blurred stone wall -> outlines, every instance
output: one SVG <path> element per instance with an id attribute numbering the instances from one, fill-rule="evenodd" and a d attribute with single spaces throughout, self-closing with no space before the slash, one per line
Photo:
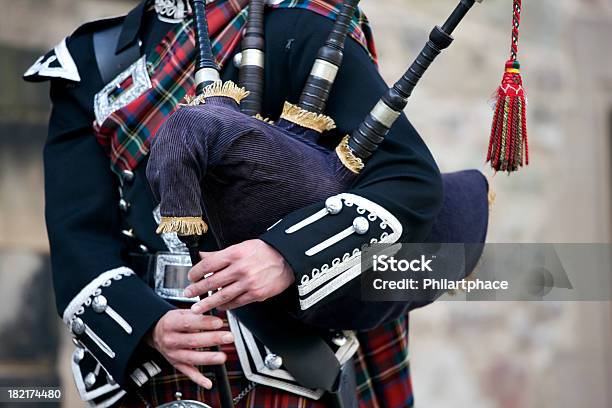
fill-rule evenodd
<path id="1" fill-rule="evenodd" d="M 519 51 L 529 101 L 528 112 L 531 166 L 509 177 L 504 174 L 493 176 L 492 187 L 498 196 L 491 214 L 489 242 L 610 242 L 612 223 L 610 215 L 611 182 L 612 96 L 612 1 L 525 0 Z M 441 302 L 411 313 L 411 351 L 417 406 L 429 407 L 608 407 L 612 406 L 611 303 Z M 489 0 L 477 5 L 455 34 L 455 43 L 436 61 L 413 95 L 405 112 L 428 144 L 443 171 L 483 167 L 492 115 L 488 99 L 500 81 L 509 50 L 511 1 Z M 457 1 L 388 0 L 362 3 L 372 23 L 379 50 L 381 71 L 388 83 L 396 80 L 421 48 L 431 27 L 442 22 Z"/>
<path id="2" fill-rule="evenodd" d="M 109 1 L 25 0 L 14 1 L 0 0 L 0 87 L 1 91 L 0 108 L 0 386 L 28 385 L 57 387 L 63 385 L 64 407 L 80 407 L 84 405 L 76 394 L 69 368 L 72 345 L 70 337 L 55 310 L 48 256 L 48 246 L 44 220 L 42 153 L 49 113 L 48 84 L 31 84 L 21 81 L 21 75 L 35 60 L 81 24 L 92 19 L 124 13 L 134 2 Z"/>
<path id="3" fill-rule="evenodd" d="M 526 0 L 519 51 L 529 98 L 528 116 L 532 165 L 511 178 L 499 173 L 492 180 L 498 199 L 491 215 L 490 242 L 609 242 L 612 229 L 610 180 L 612 172 L 610 160 L 612 129 L 612 0 Z M 423 407 L 612 407 L 611 307 L 609 303 L 440 303 L 412 313 L 411 333 L 413 370 L 417 405 Z M 48 112 L 47 85 L 23 84 L 18 77 L 40 55 L 85 21 L 125 13 L 135 1 L 107 0 L 0 0 L 0 88 L 3 96 L 0 100 L 0 289 L 4 313 L 0 313 L 0 381 L 11 381 L 16 365 L 38 369 L 47 382 L 63 378 L 67 407 L 83 406 L 75 396 L 68 370 L 69 337 L 52 308 L 43 213 L 41 152 Z M 435 63 L 414 94 L 405 112 L 431 148 L 443 171 L 483 167 L 492 113 L 487 100 L 499 83 L 509 48 L 511 0 L 488 0 L 477 6 L 457 31 L 455 44 Z M 382 74 L 389 83 L 399 77 L 423 44 L 431 27 L 442 22 L 457 0 L 363 0 L 362 5 L 371 20 L 378 46 Z M 15 344 L 2 341 L 4 333 L 24 333 L 24 329 L 36 336 L 39 330 L 49 335 L 45 345 L 24 341 L 18 351 Z M 28 358 L 18 353 L 43 347 L 48 351 Z M 40 301 L 27 302 L 31 295 Z M 30 370 L 24 378 L 33 378 Z"/>

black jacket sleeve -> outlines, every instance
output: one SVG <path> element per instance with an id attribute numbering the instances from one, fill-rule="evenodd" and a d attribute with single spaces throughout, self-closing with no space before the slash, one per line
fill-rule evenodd
<path id="1" fill-rule="evenodd" d="M 61 79 L 52 79 L 51 98 L 53 104 L 48 137 L 44 151 L 46 221 L 50 244 L 54 286 L 58 311 L 74 335 L 78 346 L 75 359 L 81 360 L 84 350 L 93 355 L 113 381 L 126 386 L 133 371 L 145 365 L 150 368 L 157 364 L 151 360 L 152 353 L 144 351 L 141 340 L 154 323 L 172 307 L 153 292 L 128 266 L 122 255 L 123 247 L 120 233 L 118 181 L 109 168 L 109 160 L 92 131 L 93 115 L 89 108 L 93 103 L 93 95 L 86 87 L 96 87 L 97 78 L 92 75 L 85 77 L 84 73 L 96 71 L 81 69 L 82 82 L 76 83 Z M 104 301 L 119 317 L 113 316 L 99 307 Z M 78 61 L 79 65 L 88 63 L 85 55 L 85 61 Z M 76 49 L 84 49 L 86 56 L 88 51 L 85 46 Z"/>
<path id="2" fill-rule="evenodd" d="M 396 317 L 405 311 L 403 304 L 391 307 L 360 300 L 359 279 L 354 279 L 359 273 L 358 256 L 363 245 L 373 241 L 390 243 L 398 241 L 409 242 L 423 242 L 442 204 L 442 185 L 440 173 L 426 145 L 406 117 L 402 114 L 375 155 L 371 158 L 354 184 L 344 193 L 334 198 L 341 201 L 342 210 L 339 214 L 326 216 L 294 233 L 286 233 L 290 227 L 325 208 L 325 203 L 321 202 L 290 214 L 260 237 L 280 252 L 292 267 L 296 278 L 297 314 L 301 319 L 318 326 L 364 329 L 374 327 L 382 322 Z M 326 113 L 336 121 L 339 131 L 323 135 L 321 141 L 333 146 L 340 138 L 355 129 L 388 88 L 367 52 L 354 39 L 347 39 L 343 62 L 332 90 Z M 289 59 L 291 78 L 290 102 L 296 103 L 318 49 L 323 43 L 332 26 L 332 21 L 304 11 L 292 29 L 294 34 Z M 369 220 L 369 230 L 363 235 L 354 234 L 313 255 L 306 253 L 309 249 L 351 226 L 353 220 L 361 215 Z"/>

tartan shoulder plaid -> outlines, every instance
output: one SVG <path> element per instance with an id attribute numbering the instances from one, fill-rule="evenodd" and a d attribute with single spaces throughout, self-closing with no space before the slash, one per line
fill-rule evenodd
<path id="1" fill-rule="evenodd" d="M 355 362 L 359 408 L 408 408 L 413 406 L 413 399 L 408 356 L 408 316 L 370 331 L 358 334 L 361 345 L 355 358 Z M 205 402 L 212 406 L 218 406 L 218 397 L 215 386 L 211 391 L 199 387 L 188 378 L 165 362 L 160 365 L 162 372 L 148 381 L 137 393 L 130 393 L 120 401 L 119 407 L 126 408 L 146 407 L 146 403 L 154 406 L 174 400 L 177 391 L 182 393 L 182 398 Z M 321 401 L 316 401 L 302 397 L 278 389 L 258 385 L 236 404 L 235 408 L 329 408 Z M 249 386 L 249 382 L 242 372 L 235 347 L 229 344 L 220 348 L 228 357 L 226 364 L 233 397 L 237 396 Z M 225 315 L 220 313 L 226 324 Z"/>
<path id="2" fill-rule="evenodd" d="M 110 158 L 111 169 L 118 174 L 123 170 L 133 170 L 149 152 L 151 142 L 162 123 L 178 106 L 179 102 L 189 93 L 193 91 L 193 62 L 195 58 L 195 44 L 191 21 L 186 19 L 183 23 L 177 25 L 147 57 L 147 67 L 151 80 L 152 87 L 137 99 L 113 113 L 101 124 L 94 123 L 93 127 L 98 141 L 105 149 Z M 208 7 L 207 14 L 214 55 L 219 65 L 223 66 L 240 42 L 246 19 L 248 0 L 217 0 Z M 272 8 L 298 8 L 307 9 L 327 17 L 334 19 L 342 3 L 340 0 L 289 0 L 275 4 Z M 369 24 L 364 14 L 360 10 L 352 20 L 350 35 L 366 49 L 374 60 L 377 58 Z"/>

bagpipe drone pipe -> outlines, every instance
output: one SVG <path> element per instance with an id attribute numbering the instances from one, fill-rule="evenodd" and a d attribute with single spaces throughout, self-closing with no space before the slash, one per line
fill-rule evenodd
<path id="1" fill-rule="evenodd" d="M 251 0 L 246 32 L 243 40 L 239 87 L 231 82 L 221 83 L 207 36 L 205 12 L 202 2 L 194 2 L 198 60 L 196 64 L 197 95 L 170 116 L 158 131 L 150 152 L 147 174 L 154 193 L 160 201 L 162 220 L 158 232 L 175 232 L 182 236 L 196 237 L 210 231 L 221 248 L 260 236 L 280 219 L 297 210 L 323 201 L 345 191 L 359 181 L 359 173 L 365 167 L 406 105 L 410 94 L 435 57 L 452 42 L 451 33 L 474 4 L 474 0 L 462 0 L 445 23 L 434 28 L 426 45 L 400 80 L 387 91 L 358 128 L 332 151 L 316 143 L 320 134 L 334 128 L 334 121 L 323 114 L 336 74 L 342 62 L 343 48 L 359 0 L 344 1 L 327 41 L 319 51 L 298 104 L 285 103 L 281 118 L 274 124 L 260 117 L 264 65 L 263 0 Z M 488 186 L 485 177 L 477 170 L 443 175 L 444 203 L 426 242 L 439 243 L 484 243 L 488 221 Z M 474 268 L 480 252 L 467 253 L 467 272 Z M 329 203 L 327 211 L 333 211 L 333 203 Z"/>

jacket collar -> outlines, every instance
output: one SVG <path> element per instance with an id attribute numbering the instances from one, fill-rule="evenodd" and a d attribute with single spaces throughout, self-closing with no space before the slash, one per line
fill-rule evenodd
<path id="1" fill-rule="evenodd" d="M 123 26 L 120 34 L 115 52 L 120 53 L 121 52 L 138 40 L 139 35 L 145 10 L 149 0 L 142 0 L 133 10 L 128 13 L 124 20 Z"/>

